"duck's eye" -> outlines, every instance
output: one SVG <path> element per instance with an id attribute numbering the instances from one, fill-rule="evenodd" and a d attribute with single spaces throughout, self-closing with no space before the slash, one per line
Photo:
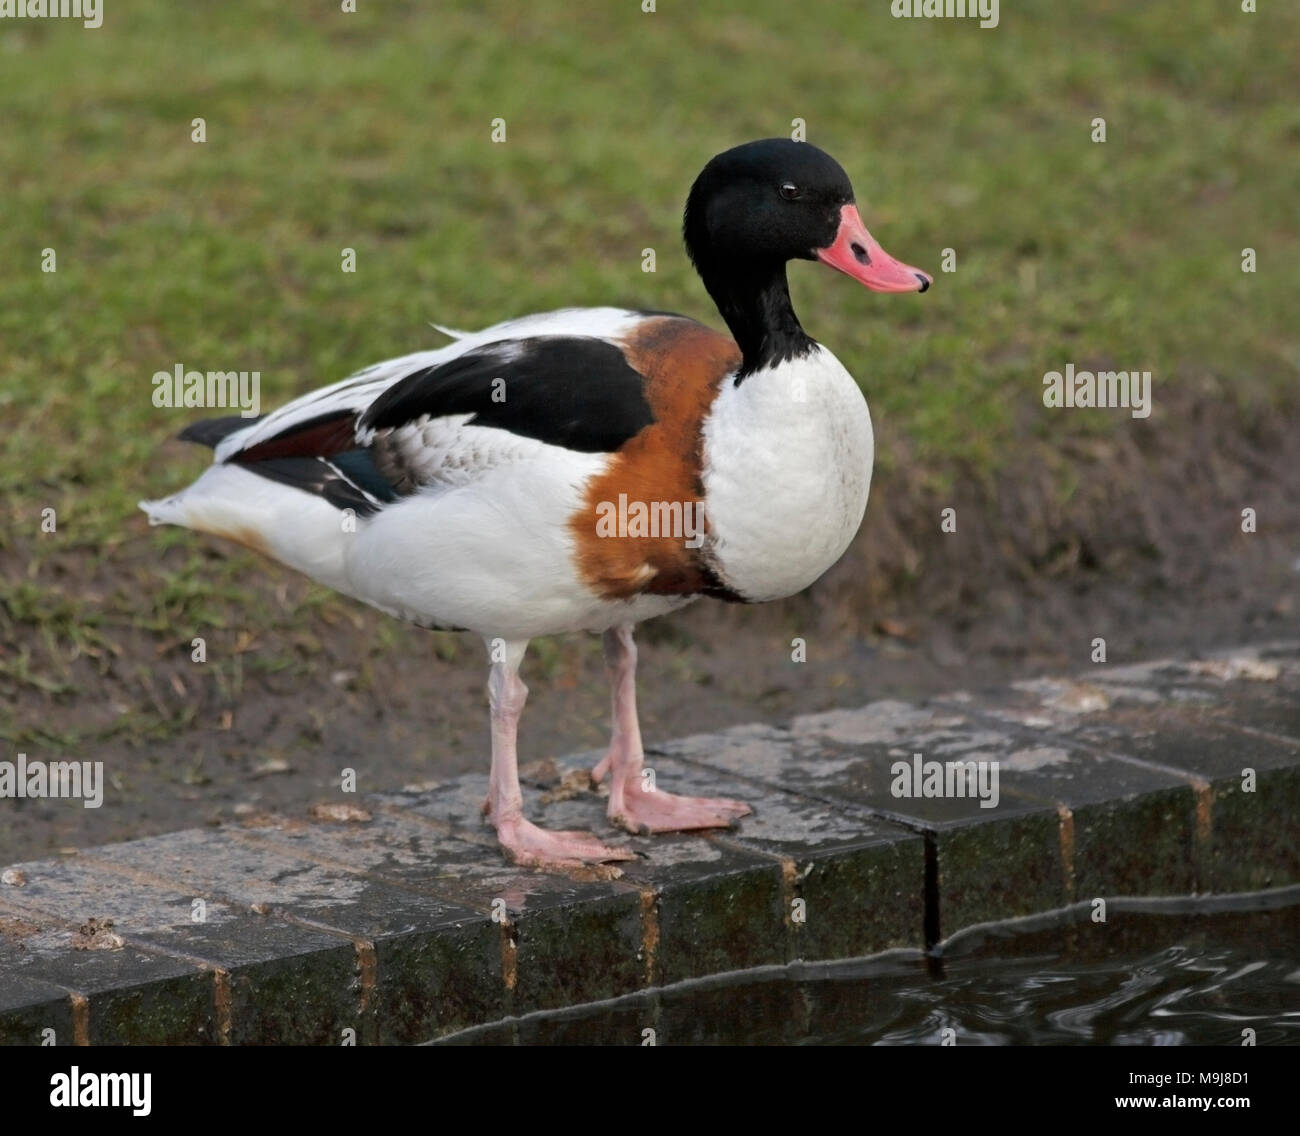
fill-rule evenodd
<path id="1" fill-rule="evenodd" d="M 802 196 L 802 191 L 794 184 L 790 182 L 785 182 L 780 187 L 780 193 L 783 198 L 787 200 L 795 200 Z"/>

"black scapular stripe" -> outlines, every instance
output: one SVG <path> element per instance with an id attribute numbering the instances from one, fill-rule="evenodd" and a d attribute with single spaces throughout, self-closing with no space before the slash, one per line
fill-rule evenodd
<path id="1" fill-rule="evenodd" d="M 629 365 L 621 349 L 600 339 L 576 336 L 545 336 L 487 344 L 445 363 L 410 374 L 379 396 L 360 418 L 359 429 L 397 428 L 425 416 L 472 414 L 471 424 L 503 429 L 542 442 L 585 453 L 613 452 L 655 420 L 643 389 L 643 376 Z"/>

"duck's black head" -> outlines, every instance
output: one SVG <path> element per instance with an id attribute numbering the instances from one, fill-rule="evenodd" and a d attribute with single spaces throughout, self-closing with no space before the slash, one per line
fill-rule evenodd
<path id="1" fill-rule="evenodd" d="M 829 155 L 811 144 L 784 139 L 768 139 L 744 144 L 714 157 L 697 178 L 687 199 L 683 232 L 688 252 L 745 356 L 740 377 L 805 353 L 815 345 L 802 329 L 790 305 L 784 265 L 792 259 L 819 260 L 851 276 L 873 290 L 885 292 L 926 291 L 932 278 L 890 257 L 868 233 L 857 212 L 853 189 L 845 170 Z"/>

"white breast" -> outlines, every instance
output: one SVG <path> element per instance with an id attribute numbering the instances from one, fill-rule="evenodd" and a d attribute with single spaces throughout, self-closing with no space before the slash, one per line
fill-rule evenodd
<path id="1" fill-rule="evenodd" d="M 727 381 L 704 425 L 704 484 L 711 535 L 711 552 L 726 584 L 750 600 L 770 600 L 793 594 L 810 585 L 840 558 L 856 533 L 866 508 L 874 453 L 872 427 L 866 401 L 854 380 L 830 352 L 819 346 L 810 355 L 746 377 L 739 387 Z"/>

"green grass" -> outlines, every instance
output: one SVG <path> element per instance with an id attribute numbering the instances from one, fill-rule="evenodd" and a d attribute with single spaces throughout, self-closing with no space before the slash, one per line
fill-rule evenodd
<path id="1" fill-rule="evenodd" d="M 990 477 L 1024 439 L 1160 427 L 1161 389 L 1213 382 L 1231 406 L 1272 407 L 1294 386 L 1300 361 L 1296 60 L 1300 55 L 1300 8 L 1267 1 L 1253 17 L 1233 2 L 1007 2 L 993 31 L 963 21 L 891 19 L 887 0 L 856 3 L 662 1 L 650 15 L 637 3 L 419 2 L 360 0 L 358 14 L 341 14 L 337 1 L 181 3 L 106 3 L 103 28 L 90 32 L 69 21 L 0 22 L 0 404 L 3 414 L 0 628 L 6 639 L 44 623 L 61 645 L 109 649 L 115 620 L 154 630 L 221 625 L 230 601 L 262 605 L 266 619 L 289 618 L 247 585 L 249 559 L 196 560 L 190 536 L 145 532 L 134 501 L 183 486 L 207 458 L 164 443 L 196 412 L 153 407 L 151 375 L 173 367 L 260 370 L 265 409 L 377 359 L 441 343 L 426 321 L 473 328 L 532 310 L 614 302 L 717 318 L 681 250 L 678 216 L 689 181 L 712 153 L 753 137 L 788 134 L 795 118 L 850 171 L 870 227 L 894 255 L 935 271 L 947 246 L 958 261 L 926 297 L 878 297 L 812 265 L 794 265 L 792 290 L 805 325 L 861 379 L 878 421 L 939 479 L 961 468 Z M 1106 412 L 1044 415 L 1040 376 L 1068 361 L 1152 370 L 1157 411 L 1148 425 Z M 40 573 L 53 553 L 83 555 L 110 579 L 98 594 Z M 57 509 L 58 534 L 39 534 L 40 509 Z M 1242 247 L 1257 248 L 1259 274 L 1240 272 Z M 1107 118 L 1108 142 L 1090 142 L 1092 117 Z M 192 117 L 207 119 L 207 143 L 190 142 Z M 658 273 L 641 273 L 642 248 L 657 249 Z M 356 249 L 358 272 L 340 272 L 342 248 Z M 56 249 L 58 273 L 39 271 L 44 247 Z M 509 140 L 492 144 L 490 121 L 505 118 Z M 9 667 L 21 682 L 31 669 L 22 655 Z M 136 565 L 113 583 L 114 563 Z"/>

